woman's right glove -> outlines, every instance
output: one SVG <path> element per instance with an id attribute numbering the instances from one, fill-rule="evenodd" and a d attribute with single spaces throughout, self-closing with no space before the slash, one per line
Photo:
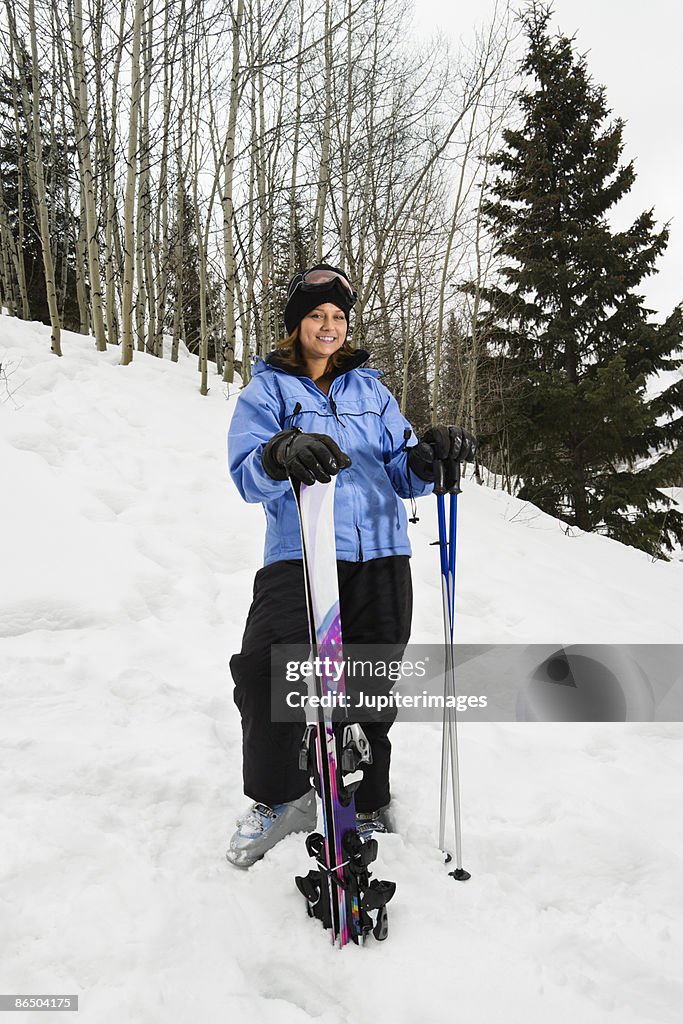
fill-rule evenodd
<path id="1" fill-rule="evenodd" d="M 437 478 L 437 463 L 443 463 L 445 487 L 448 491 L 459 476 L 459 463 L 472 461 L 476 452 L 477 444 L 476 438 L 467 430 L 459 426 L 448 426 L 438 425 L 428 429 L 416 445 L 408 449 L 408 463 L 411 470 L 425 482 L 434 482 Z"/>
<path id="2" fill-rule="evenodd" d="M 275 480 L 283 480 L 289 477 L 310 485 L 317 481 L 327 483 L 342 469 L 352 465 L 352 459 L 339 448 L 335 441 L 329 435 L 314 433 L 304 433 L 294 428 L 280 432 L 270 439 L 265 446 L 261 458 L 262 465 L 268 476 Z"/>

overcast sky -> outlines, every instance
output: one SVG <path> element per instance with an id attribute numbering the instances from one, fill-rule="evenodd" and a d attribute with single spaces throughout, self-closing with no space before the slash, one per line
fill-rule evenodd
<path id="1" fill-rule="evenodd" d="M 629 196 L 623 200 L 615 224 L 625 228 L 641 210 L 654 206 L 658 222 L 671 221 L 671 236 L 668 250 L 659 261 L 659 272 L 645 282 L 643 290 L 650 306 L 666 315 L 683 297 L 683 185 L 681 171 L 683 164 L 683 116 L 681 110 L 683 95 L 683 6 L 674 0 L 554 0 L 555 25 L 567 35 L 576 35 L 577 51 L 588 54 L 588 68 L 595 82 L 606 86 L 607 102 L 614 114 L 625 120 L 625 156 L 636 161 L 637 180 Z M 456 45 L 459 38 L 467 39 L 474 27 L 482 22 L 493 9 L 495 0 L 415 0 L 416 27 L 427 35 L 436 30 L 446 33 Z"/>

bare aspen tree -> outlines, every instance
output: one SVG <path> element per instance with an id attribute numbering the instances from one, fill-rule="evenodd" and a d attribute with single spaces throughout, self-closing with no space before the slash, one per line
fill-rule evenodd
<path id="1" fill-rule="evenodd" d="M 152 304 L 149 292 L 148 253 L 151 244 L 150 231 L 150 127 L 149 122 L 150 110 L 151 52 L 153 1 L 148 0 L 141 33 L 141 97 L 138 136 L 137 208 L 136 215 L 136 276 L 137 288 L 135 304 L 135 320 L 138 351 L 151 351 L 151 331 L 150 312 Z"/>
<path id="2" fill-rule="evenodd" d="M 60 320 L 64 322 L 68 295 L 69 277 L 69 263 L 70 245 L 76 233 L 76 227 L 71 207 L 71 193 L 68 173 L 64 179 L 64 197 L 65 203 L 64 218 L 63 247 L 61 263 L 61 274 L 59 284 L 59 300 Z"/>
<path id="3" fill-rule="evenodd" d="M 141 193 L 144 197 L 141 206 L 143 210 L 143 230 L 142 264 L 144 268 L 144 278 L 146 302 L 145 310 L 147 330 L 144 350 L 154 354 L 157 329 L 156 320 L 157 307 L 156 285 L 152 254 L 153 238 L 151 179 L 150 107 L 152 88 L 153 44 L 153 17 L 154 7 L 153 0 L 148 0 L 147 26 L 145 36 L 145 51 L 143 85 L 143 106 L 141 149 L 144 171 L 144 185 L 141 181 Z"/>
<path id="4" fill-rule="evenodd" d="M 135 204 L 137 161 L 138 122 L 140 99 L 140 53 L 144 0 L 135 0 L 132 40 L 131 81 L 131 100 L 128 129 L 127 169 L 124 205 L 124 260 L 122 318 L 122 364 L 127 365 L 133 360 L 133 296 L 135 265 Z"/>
<path id="5" fill-rule="evenodd" d="M 248 239 L 246 253 L 246 276 L 247 280 L 245 302 L 246 314 L 242 319 L 242 350 L 241 373 L 243 384 L 249 383 L 251 373 L 251 324 L 255 318 L 255 279 L 254 275 L 255 261 L 255 233 L 254 226 L 256 205 L 254 200 L 257 154 L 256 148 L 254 144 L 249 147 L 250 169 L 248 184 Z M 252 137 L 256 135 L 256 109 L 254 91 L 254 82 L 252 78 L 252 94 L 251 115 Z M 256 324 L 256 331 L 258 340 L 258 324 Z"/>
<path id="6" fill-rule="evenodd" d="M 507 112 L 506 79 L 509 75 L 507 56 L 509 41 L 508 10 L 504 9 L 502 24 L 496 10 L 485 33 L 480 37 L 473 81 L 481 80 L 482 87 L 475 90 L 475 97 L 470 107 L 468 128 L 459 160 L 460 166 L 440 285 L 432 398 L 432 414 L 435 421 L 437 415 L 439 388 L 441 380 L 442 347 L 446 288 L 455 271 L 461 276 L 463 272 L 462 264 L 466 254 L 474 252 L 477 287 L 468 329 L 463 333 L 470 338 L 470 349 L 465 360 L 458 390 L 460 398 L 457 414 L 459 421 L 465 417 L 472 430 L 476 427 L 476 404 L 475 400 L 477 369 L 480 353 L 475 341 L 482 285 L 481 234 L 481 190 L 485 183 L 488 166 L 487 158 Z M 450 261 L 456 233 L 463 230 L 464 210 L 471 208 L 470 196 L 475 187 L 479 197 L 470 224 L 474 225 L 474 245 L 470 238 L 461 246 L 455 269 Z"/>
<path id="7" fill-rule="evenodd" d="M 86 268 L 87 264 L 87 221 L 85 207 L 85 197 L 84 190 L 79 186 L 78 195 L 79 210 L 78 227 L 75 249 L 76 279 L 76 286 L 80 320 L 79 333 L 87 335 L 90 330 L 90 307 L 88 301 Z"/>
<path id="8" fill-rule="evenodd" d="M 346 270 L 350 263 L 350 211 L 349 178 L 351 151 L 353 111 L 353 53 L 352 42 L 353 36 L 352 7 L 352 0 L 347 0 L 346 53 L 346 100 L 344 114 L 344 136 L 341 148 L 341 216 L 339 244 L 341 268 Z"/>
<path id="9" fill-rule="evenodd" d="M 269 90 L 263 87 L 264 75 L 259 65 L 259 91 L 269 98 L 268 110 L 261 98 L 259 113 L 260 132 L 262 136 L 261 159 L 265 169 L 265 191 L 259 198 L 261 209 L 260 235 L 261 239 L 261 329 L 259 354 L 265 357 L 274 341 L 280 337 L 280 311 L 274 297 L 274 287 L 281 259 L 279 249 L 280 241 L 276 236 L 277 227 L 287 222 L 282 206 L 287 192 L 289 173 L 283 154 L 288 141 L 286 136 L 285 113 L 289 91 L 289 68 L 286 57 L 290 38 L 281 28 L 285 7 L 275 4 L 270 10 L 272 21 L 264 43 L 270 48 L 266 51 L 261 43 L 258 48 L 263 52 L 263 64 L 272 66 Z"/>
<path id="10" fill-rule="evenodd" d="M 24 206 L 25 179 L 24 175 L 25 169 L 22 150 L 20 116 L 26 114 L 22 107 L 17 86 L 17 76 L 19 72 L 19 66 L 15 58 L 16 28 L 10 3 L 6 0 L 6 7 L 8 22 L 7 46 L 10 74 L 14 134 L 17 156 L 17 232 L 16 255 L 17 285 L 21 307 L 21 318 L 29 320 L 31 315 L 24 259 L 25 229 L 26 224 Z M 27 123 L 27 132 L 31 128 Z"/>
<path id="11" fill-rule="evenodd" d="M 142 141 L 144 116 L 140 119 L 137 150 L 138 154 L 137 195 L 135 236 L 135 259 L 136 291 L 134 305 L 135 332 L 137 341 L 137 351 L 144 352 L 146 348 L 146 323 L 147 299 L 144 257 L 144 251 L 145 217 L 147 205 L 147 187 L 144 168 L 144 152 Z"/>
<path id="12" fill-rule="evenodd" d="M 250 78 L 250 122 L 251 134 L 248 150 L 249 158 L 247 212 L 247 243 L 242 248 L 242 257 L 245 268 L 246 283 L 245 312 L 241 319 L 242 356 L 241 365 L 241 374 L 244 385 L 249 381 L 251 372 L 252 336 L 252 323 L 255 337 L 255 351 L 260 352 L 262 331 L 257 300 L 256 277 L 257 271 L 256 254 L 258 225 L 263 223 L 260 202 L 261 193 L 265 193 L 264 169 L 261 158 L 261 147 L 258 137 L 258 76 L 252 72 Z M 249 19 L 249 49 L 255 63 L 259 61 L 261 52 L 257 43 L 263 37 L 255 32 L 254 21 Z"/>
<path id="13" fill-rule="evenodd" d="M 480 317 L 483 290 L 489 279 L 496 259 L 495 250 L 490 240 L 485 238 L 483 226 L 482 205 L 487 184 L 489 165 L 484 161 L 482 175 L 479 184 L 479 198 L 474 219 L 474 276 L 471 297 L 471 307 L 467 308 L 466 331 L 469 341 L 469 350 L 462 382 L 458 411 L 459 421 L 466 421 L 475 435 L 479 430 L 478 414 L 477 387 L 479 363 L 485 351 L 485 344 Z M 490 122 L 485 143 L 484 153 L 491 153 L 495 125 Z"/>
<path id="14" fill-rule="evenodd" d="M 154 287 L 151 269 L 151 227 L 150 220 L 151 192 L 150 110 L 153 19 L 153 0 L 147 0 L 146 16 L 143 20 L 141 44 L 142 67 L 141 72 L 141 106 L 139 122 L 138 173 L 137 180 L 138 192 L 136 242 L 137 296 L 135 310 L 138 350 L 150 352 L 153 346 L 154 328 Z"/>
<path id="15" fill-rule="evenodd" d="M 120 262 L 117 257 L 115 236 L 118 230 L 116 183 L 116 157 L 119 80 L 125 37 L 126 1 L 122 0 L 119 11 L 118 30 L 116 34 L 116 42 L 111 59 L 111 87 L 108 118 L 106 118 L 104 69 L 101 63 L 96 66 L 99 78 L 98 91 L 101 95 L 102 124 L 100 132 L 104 141 L 104 157 L 106 169 L 105 207 L 103 211 L 104 221 L 104 232 L 105 288 L 106 333 L 109 344 L 119 343 L 119 326 L 117 312 L 116 269 Z"/>
<path id="16" fill-rule="evenodd" d="M 311 256 L 317 262 L 321 262 L 323 255 L 323 242 L 325 226 L 325 215 L 329 183 L 330 162 L 333 76 L 334 72 L 332 49 L 332 28 L 331 0 L 325 0 L 324 63 L 325 74 L 324 81 L 324 110 L 322 122 L 317 196 L 314 217 L 314 230 L 311 242 Z"/>
<path id="17" fill-rule="evenodd" d="M 39 225 L 46 289 L 46 294 L 51 326 L 51 351 L 61 357 L 61 332 L 51 243 L 43 159 L 42 137 L 40 117 L 41 90 L 35 9 L 35 0 L 28 0 L 28 18 L 31 53 L 31 105 L 28 100 L 22 47 L 17 37 L 13 16 L 8 12 L 10 23 L 10 32 L 14 39 L 21 82 L 22 103 L 24 107 L 27 125 L 31 126 L 29 137 L 29 148 L 32 183 L 35 191 L 36 214 Z"/>
<path id="18" fill-rule="evenodd" d="M 57 137 L 56 120 L 58 85 L 56 77 L 55 42 L 51 31 L 47 36 L 50 52 L 47 62 L 50 69 L 49 78 L 49 110 L 45 127 L 41 126 L 41 131 L 44 135 L 50 157 L 46 162 L 46 185 L 48 209 L 48 220 L 57 293 L 57 302 L 60 324 L 62 320 L 61 300 L 64 258 L 68 244 L 68 239 L 64 231 L 59 229 L 60 212 L 59 207 L 59 199 L 64 177 L 64 168 Z"/>
<path id="19" fill-rule="evenodd" d="M 479 106 L 475 102 L 470 113 L 469 128 L 463 154 L 460 161 L 460 170 L 457 177 L 457 186 L 450 226 L 448 233 L 445 252 L 441 270 L 436 327 L 433 386 L 432 391 L 432 423 L 436 424 L 438 415 L 438 396 L 440 383 L 441 355 L 442 348 L 446 291 L 450 278 L 450 262 L 456 231 L 461 225 L 462 206 L 466 196 L 466 177 L 475 135 L 475 128 Z"/>
<path id="20" fill-rule="evenodd" d="M 184 179 L 179 176 L 176 194 L 174 262 L 175 274 L 175 294 L 172 331 L 172 339 L 171 360 L 177 362 L 181 336 L 184 329 L 182 310 L 183 269 L 184 253 L 183 237 L 185 225 L 185 200 Z"/>
<path id="21" fill-rule="evenodd" d="M 259 268 L 260 300 L 255 318 L 256 334 L 256 353 L 263 356 L 267 350 L 266 336 L 268 320 L 269 298 L 268 287 L 270 256 L 269 245 L 269 221 L 267 177 L 266 128 L 263 69 L 265 60 L 261 0 L 256 0 L 256 41 L 255 56 L 256 70 L 254 80 L 254 99 L 256 107 L 257 119 L 255 126 L 255 159 L 254 163 L 257 187 L 257 201 L 259 225 L 260 253 Z"/>
<path id="22" fill-rule="evenodd" d="M 200 381 L 200 393 L 204 395 L 208 394 L 208 340 L 207 317 L 207 277 L 206 254 L 200 216 L 200 205 L 198 189 L 198 170 L 200 163 L 198 133 L 196 130 L 193 134 L 194 170 L 192 181 L 192 190 L 194 205 L 194 214 L 198 253 L 198 263 L 200 315 L 199 359 Z"/>
<path id="23" fill-rule="evenodd" d="M 400 273 L 396 275 L 399 287 L 399 305 L 401 320 L 401 332 L 403 343 L 402 354 L 401 390 L 399 404 L 402 412 L 406 414 L 409 388 L 409 374 L 412 357 L 419 347 L 420 340 L 424 341 L 426 326 L 416 315 L 415 308 L 420 290 L 420 273 L 422 249 L 426 227 L 426 217 L 422 216 L 417 219 L 414 237 L 411 239 L 410 246 L 413 257 L 412 274 L 408 277 Z"/>
<path id="24" fill-rule="evenodd" d="M 286 99 L 288 88 L 286 72 L 286 39 L 283 33 L 281 37 L 278 60 L 279 64 L 278 83 L 278 102 L 275 114 L 268 159 L 268 186 L 270 195 L 277 201 L 269 203 L 268 230 L 268 247 L 269 257 L 268 276 L 265 283 L 269 299 L 267 308 L 270 331 L 266 343 L 266 349 L 281 337 L 280 310 L 275 299 L 274 286 L 278 270 L 278 259 L 276 251 L 275 223 L 279 216 L 281 197 L 286 195 L 287 179 L 286 167 L 280 157 L 281 150 L 286 141 L 284 128 Z M 262 356 L 268 354 L 264 349 Z"/>
<path id="25" fill-rule="evenodd" d="M 170 17 L 170 5 L 166 5 L 163 10 L 163 53 L 169 57 L 163 63 L 163 117 L 161 133 L 162 146 L 159 164 L 159 201 L 157 205 L 156 226 L 156 250 L 155 275 L 157 282 L 155 321 L 156 327 L 153 343 L 153 351 L 158 357 L 163 357 L 163 331 L 168 298 L 169 285 L 168 270 L 171 250 L 168 195 L 169 181 L 169 154 L 171 147 L 171 117 L 173 108 L 175 75 L 180 39 L 180 32 L 172 27 Z"/>
<path id="26" fill-rule="evenodd" d="M 98 171 L 105 166 L 106 148 L 104 126 L 104 91 L 102 87 L 104 57 L 105 9 L 105 0 L 87 0 L 87 15 L 92 41 L 92 62 L 88 76 L 92 98 L 93 115 L 91 120 L 92 128 L 93 154 L 94 166 Z M 100 173 L 96 190 L 98 211 L 103 209 L 105 204 L 104 195 L 106 181 Z"/>
<path id="27" fill-rule="evenodd" d="M 79 166 L 76 176 L 77 187 L 74 205 L 78 203 L 77 228 L 75 234 L 73 255 L 76 277 L 76 294 L 79 312 L 79 333 L 86 335 L 90 333 L 90 327 L 92 320 L 88 296 L 88 246 L 85 177 L 82 166 Z M 72 33 L 71 27 L 73 20 L 70 4 L 67 12 L 69 19 L 69 27 L 63 24 L 61 6 L 52 0 L 51 13 L 61 75 L 60 79 L 64 87 L 62 94 L 63 110 L 62 126 L 66 137 L 68 131 L 65 108 L 68 99 L 74 131 L 78 138 L 80 120 L 78 109 L 78 74 L 72 77 L 71 70 L 75 62 L 73 51 L 69 52 L 67 42 Z"/>
<path id="28" fill-rule="evenodd" d="M 98 219 L 96 209 L 95 185 L 91 157 L 91 141 L 89 125 L 89 108 L 86 66 L 83 37 L 83 21 L 82 0 L 73 0 L 73 9 L 68 5 L 69 11 L 73 56 L 73 69 L 75 82 L 74 97 L 74 114 L 77 149 L 81 174 L 81 187 L 84 197 L 85 226 L 88 275 L 90 287 L 90 301 L 96 346 L 99 351 L 106 351 L 106 340 L 103 311 L 98 238 Z"/>
<path id="29" fill-rule="evenodd" d="M 250 311 L 247 305 L 247 300 L 245 290 L 242 286 L 238 277 L 236 281 L 236 291 L 238 315 L 241 323 L 244 324 L 243 336 L 249 339 L 250 321 Z M 243 349 L 242 357 L 238 362 L 236 359 L 236 366 L 244 381 L 245 380 L 244 373 L 248 374 L 246 378 L 248 381 L 250 372 L 248 361 L 245 363 L 246 356 Z"/>
<path id="30" fill-rule="evenodd" d="M 192 55 L 192 74 L 197 80 L 191 79 L 190 104 L 190 126 L 192 142 L 193 164 L 192 185 L 193 207 L 198 254 L 198 265 L 200 312 L 199 360 L 200 380 L 200 394 L 208 395 L 208 348 L 209 336 L 208 319 L 208 239 L 212 212 L 218 185 L 218 175 L 214 173 L 212 188 L 207 208 L 204 212 L 204 225 L 202 225 L 202 213 L 198 183 L 205 164 L 204 154 L 200 139 L 202 100 L 207 95 L 207 102 L 211 101 L 211 75 L 208 67 L 201 68 L 201 40 L 204 35 L 204 27 L 201 16 L 201 7 L 197 6 Z"/>
<path id="31" fill-rule="evenodd" d="M 364 135 L 365 149 L 364 158 L 356 180 L 359 195 L 364 198 L 358 213 L 358 236 L 356 246 L 355 273 L 356 279 L 359 284 L 359 307 L 356 320 L 357 324 L 356 334 L 361 338 L 365 338 L 365 307 L 368 292 L 363 292 L 360 283 L 364 277 L 369 227 L 376 193 L 375 182 L 375 134 L 376 82 L 379 60 L 379 41 L 376 33 L 371 32 L 369 66 L 365 74 L 363 95 L 364 101 L 363 120 L 366 126 Z"/>
<path id="32" fill-rule="evenodd" d="M 1 286 L 0 303 L 6 307 L 9 315 L 13 316 L 17 315 L 14 282 L 19 279 L 19 269 L 20 255 L 11 230 L 2 181 L 0 180 L 0 275 Z"/>
<path id="33" fill-rule="evenodd" d="M 299 232 L 298 217 L 298 201 L 297 184 L 300 144 L 302 92 L 304 22 L 304 0 L 298 0 L 298 10 L 299 14 L 295 63 L 295 81 L 292 135 L 292 148 L 289 201 L 289 257 L 288 276 L 292 276 L 298 269 L 297 264 L 296 239 Z"/>
<path id="34" fill-rule="evenodd" d="M 51 71 L 50 92 L 50 162 L 51 167 L 50 206 L 50 237 L 54 240 L 52 257 L 55 265 L 55 277 L 59 266 L 57 294 L 57 303 L 60 324 L 67 324 L 70 275 L 70 259 L 76 236 L 76 227 L 71 198 L 71 164 L 63 155 L 63 147 L 68 136 L 65 127 L 67 122 L 66 109 L 66 97 L 61 88 L 60 54 L 56 39 L 55 27 L 53 20 L 50 26 L 50 67 Z"/>
<path id="35" fill-rule="evenodd" d="M 185 126 L 191 88 L 190 74 L 191 66 L 190 52 L 192 47 L 187 22 L 186 0 L 181 0 L 178 25 L 181 33 L 181 55 L 182 87 L 181 98 L 176 114 L 175 155 L 176 193 L 173 254 L 175 287 L 172 329 L 172 346 L 171 357 L 173 361 L 177 361 L 180 341 L 185 332 L 184 318 L 183 314 L 185 249 L 184 242 L 187 220 L 186 190 L 192 153 L 192 146 L 185 147 Z"/>
<path id="36" fill-rule="evenodd" d="M 229 8 L 231 23 L 232 51 L 229 99 L 229 108 L 223 169 L 223 189 L 222 194 L 224 262 L 225 282 L 224 309 L 225 337 L 225 362 L 223 378 L 227 383 L 232 383 L 234 376 L 234 366 L 236 343 L 235 290 L 236 268 L 236 259 L 233 222 L 235 217 L 234 194 L 236 132 L 240 95 L 240 42 L 244 13 L 244 0 L 238 0 L 233 13 L 233 2 Z"/>

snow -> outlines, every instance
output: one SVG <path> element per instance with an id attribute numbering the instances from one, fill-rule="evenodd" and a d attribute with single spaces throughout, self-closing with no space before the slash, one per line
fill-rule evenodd
<path id="1" fill-rule="evenodd" d="M 387 943 L 332 950 L 318 924 L 308 919 L 292 875 L 309 869 L 301 835 L 289 837 L 249 872 L 235 871 L 222 857 L 235 817 L 243 808 L 239 719 L 231 697 L 228 658 L 238 647 L 262 550 L 263 513 L 241 502 L 226 473 L 226 427 L 238 391 L 212 376 L 209 396 L 200 396 L 195 360 L 184 355 L 178 365 L 136 352 L 132 366 L 121 367 L 118 348 L 96 353 L 92 339 L 64 332 L 62 359 L 49 354 L 49 328 L 0 316 L 0 471 L 2 483 L 0 602 L 1 735 L 0 992 L 79 994 L 81 1020 L 95 1024 L 210 1021 L 341 1024 L 358 1019 L 394 1024 L 449 1021 L 659 1024 L 681 1020 L 683 932 L 681 781 L 683 758 L 680 724 L 460 724 L 466 885 L 451 880 L 436 848 L 440 731 L 438 725 L 403 725 L 395 730 L 393 784 L 398 833 L 381 839 L 379 872 L 398 883 Z M 468 642 L 679 642 L 683 564 L 658 562 L 600 536 L 567 536 L 559 523 L 507 494 L 466 482 L 460 504 L 457 617 L 459 639 Z M 442 638 L 432 499 L 423 499 L 413 536 L 416 603 L 413 640 L 438 643 Z"/>
<path id="2" fill-rule="evenodd" d="M 678 382 L 683 378 L 683 370 L 681 367 L 671 370 L 664 370 L 658 371 L 650 376 L 646 382 L 645 392 L 648 399 L 653 399 Z M 680 359 L 683 358 L 683 352 L 678 351 L 673 354 L 674 358 Z"/>

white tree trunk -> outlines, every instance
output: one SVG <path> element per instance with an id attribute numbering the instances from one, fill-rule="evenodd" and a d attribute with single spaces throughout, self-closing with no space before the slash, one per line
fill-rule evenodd
<path id="1" fill-rule="evenodd" d="M 75 104 L 74 113 L 76 140 L 84 198 L 87 258 L 91 308 L 96 347 L 100 351 L 106 351 L 106 339 L 104 323 L 98 239 L 98 222 L 96 206 L 95 184 L 92 166 L 88 95 L 83 37 L 83 23 L 82 0 L 74 0 L 73 16 L 71 22 L 75 86 L 74 93 Z"/>
<path id="2" fill-rule="evenodd" d="M 131 73 L 131 104 L 128 129 L 127 168 L 124 204 L 124 263 L 122 317 L 122 364 L 127 365 L 133 360 L 133 296 L 135 269 L 135 202 L 137 167 L 138 124 L 140 101 L 140 50 L 144 0 L 135 0 Z"/>

